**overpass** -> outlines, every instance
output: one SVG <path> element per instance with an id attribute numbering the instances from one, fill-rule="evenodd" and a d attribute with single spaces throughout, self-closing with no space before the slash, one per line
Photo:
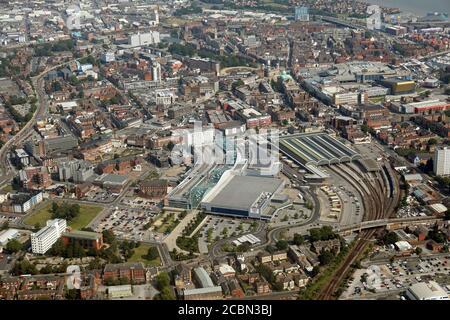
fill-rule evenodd
<path id="1" fill-rule="evenodd" d="M 336 231 L 340 233 L 348 234 L 354 232 L 369 229 L 381 227 L 385 227 L 389 230 L 393 230 L 402 228 L 410 225 L 424 223 L 430 223 L 435 222 L 441 220 L 440 218 L 427 216 L 425 217 L 420 217 L 398 218 L 382 219 L 378 220 L 364 221 L 360 223 L 348 225 L 341 227 L 336 227 Z"/>

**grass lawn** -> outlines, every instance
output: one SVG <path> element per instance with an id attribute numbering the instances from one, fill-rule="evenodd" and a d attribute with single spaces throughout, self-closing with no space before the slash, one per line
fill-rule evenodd
<path id="1" fill-rule="evenodd" d="M 152 247 L 151 245 L 145 244 L 141 244 L 139 247 L 134 249 L 134 253 L 132 257 L 127 261 L 130 262 L 143 262 L 145 265 L 150 266 L 159 266 L 161 265 L 161 261 L 160 257 L 155 258 L 157 259 L 151 260 L 147 260 L 145 257 L 150 247 Z"/>
<path id="2" fill-rule="evenodd" d="M 12 185 L 9 184 L 7 185 L 1 189 L 3 190 L 1 191 L 8 192 L 12 192 L 14 190 L 12 186 Z"/>
<path id="3" fill-rule="evenodd" d="M 80 215 L 68 223 L 69 226 L 75 230 L 79 230 L 85 227 L 91 221 L 102 211 L 102 207 L 90 205 L 80 205 Z M 52 201 L 49 201 L 44 207 L 24 220 L 24 223 L 33 226 L 38 222 L 41 226 L 44 226 L 47 220 L 51 219 L 51 211 Z"/>

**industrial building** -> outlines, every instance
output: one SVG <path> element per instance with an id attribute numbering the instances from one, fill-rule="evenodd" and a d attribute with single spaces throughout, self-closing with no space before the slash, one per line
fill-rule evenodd
<path id="1" fill-rule="evenodd" d="M 361 155 L 329 135 L 325 133 L 310 133 L 306 134 L 301 134 L 280 139 L 280 148 L 281 152 L 296 162 L 304 166 L 309 165 L 319 166 L 322 165 L 329 165 L 335 163 L 349 162 L 357 159 L 361 159 Z"/>
<path id="2" fill-rule="evenodd" d="M 439 284 L 434 281 L 429 281 L 428 283 L 422 282 L 413 284 L 406 292 L 407 297 L 412 300 L 450 300 L 449 295 L 445 291 Z"/>

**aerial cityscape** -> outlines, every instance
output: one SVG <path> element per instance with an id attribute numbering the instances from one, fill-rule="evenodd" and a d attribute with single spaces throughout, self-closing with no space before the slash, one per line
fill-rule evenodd
<path id="1" fill-rule="evenodd" d="M 415 1 L 347 0 L 0 0 L 0 300 L 223 300 L 433 300 L 450 300 L 450 3 L 446 0 Z"/>

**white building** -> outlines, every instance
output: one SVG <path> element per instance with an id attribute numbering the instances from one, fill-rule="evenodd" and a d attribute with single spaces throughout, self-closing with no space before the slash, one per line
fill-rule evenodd
<path id="1" fill-rule="evenodd" d="M 8 230 L 1 231 L 0 234 L 0 246 L 6 246 L 9 241 L 18 237 L 19 233 L 20 232 L 16 229 L 6 229 Z"/>
<path id="2" fill-rule="evenodd" d="M 450 175 L 450 149 L 446 147 L 442 148 L 437 148 L 435 152 L 434 162 L 434 166 L 433 170 L 434 174 L 439 176 L 446 175 Z"/>
<path id="3" fill-rule="evenodd" d="M 31 238 L 32 252 L 36 254 L 45 254 L 60 237 L 65 230 L 67 226 L 66 220 L 62 219 L 47 220 L 46 226 L 36 233 L 31 233 Z"/>
<path id="4" fill-rule="evenodd" d="M 101 60 L 103 63 L 107 63 L 110 62 L 115 61 L 115 56 L 114 52 L 106 52 L 101 55 Z"/>
<path id="5" fill-rule="evenodd" d="M 132 47 L 151 45 L 160 43 L 160 35 L 158 31 L 151 31 L 147 33 L 141 33 L 130 35 L 128 39 L 128 44 Z"/>
<path id="6" fill-rule="evenodd" d="M 412 300 L 450 300 L 449 296 L 441 286 L 434 281 L 429 281 L 428 283 L 422 282 L 411 285 L 409 289 L 406 292 L 407 297 Z"/>

